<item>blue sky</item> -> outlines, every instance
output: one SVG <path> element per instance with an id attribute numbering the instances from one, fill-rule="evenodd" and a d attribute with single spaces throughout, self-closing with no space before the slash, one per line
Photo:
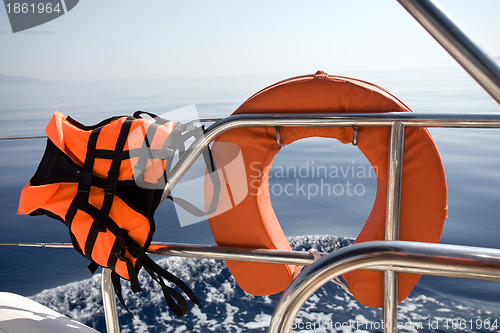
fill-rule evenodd
<path id="1" fill-rule="evenodd" d="M 284 73 L 308 73 L 320 68 L 332 73 L 355 70 L 412 68 L 454 65 L 454 61 L 395 0 L 305 1 L 280 0 L 272 1 L 232 1 L 228 0 L 200 1 L 162 1 L 82 0 L 72 11 L 39 27 L 15 34 L 11 32 L 5 9 L 0 9 L 0 75 L 22 76 L 48 80 L 71 81 L 162 79 L 167 78 L 229 76 Z M 440 0 L 439 2 L 490 56 L 500 56 L 500 0 Z"/>

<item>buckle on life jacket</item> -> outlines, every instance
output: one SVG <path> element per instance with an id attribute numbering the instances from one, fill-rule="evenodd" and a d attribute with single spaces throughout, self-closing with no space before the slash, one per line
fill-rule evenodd
<path id="1" fill-rule="evenodd" d="M 105 194 L 112 195 L 114 195 L 116 191 L 117 183 L 118 185 L 119 172 L 109 172 L 103 188 Z"/>
<path id="2" fill-rule="evenodd" d="M 88 194 L 90 192 L 92 179 L 92 172 L 90 171 L 86 171 L 82 170 L 79 174 L 79 182 L 77 191 L 80 193 Z"/>

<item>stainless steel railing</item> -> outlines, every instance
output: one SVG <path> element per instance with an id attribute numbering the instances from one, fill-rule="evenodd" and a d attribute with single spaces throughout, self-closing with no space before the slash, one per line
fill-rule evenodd
<path id="1" fill-rule="evenodd" d="M 119 333 L 120 329 L 116 304 L 116 302 L 112 280 L 111 276 L 112 270 L 108 268 L 103 268 L 101 278 L 101 289 L 103 301 L 103 306 L 107 331 L 109 333 Z"/>
<path id="2" fill-rule="evenodd" d="M 387 174 L 386 213 L 385 240 L 390 241 L 395 241 L 399 239 L 400 211 L 402 175 L 403 165 L 404 131 L 405 127 L 400 121 L 396 121 L 391 126 L 391 132 L 389 146 L 389 157 Z M 383 301 L 383 319 L 384 323 L 391 323 L 386 332 L 394 332 L 393 328 L 397 328 L 397 278 L 397 273 L 393 271 L 388 270 L 384 272 Z"/>
<path id="3" fill-rule="evenodd" d="M 234 115 L 220 120 L 207 129 L 204 136 L 198 138 L 174 166 L 169 174 L 169 180 L 162 197 L 163 202 L 185 173 L 193 164 L 207 146 L 221 134 L 233 129 L 248 127 L 266 127 L 303 126 L 308 127 L 385 126 L 391 127 L 395 122 L 399 122 L 406 127 L 450 127 L 499 128 L 499 114 L 469 114 L 465 115 L 412 113 L 400 112 L 388 112 L 390 113 L 348 114 L 333 114 L 313 115 L 309 114 L 289 115 L 263 114 Z"/>
<path id="4" fill-rule="evenodd" d="M 500 281 L 500 250 L 452 245 L 422 243 L 418 242 L 386 241 L 373 241 L 354 245 L 340 249 L 319 260 L 305 269 L 289 286 L 282 295 L 274 311 L 269 328 L 269 333 L 281 333 L 290 332 L 294 319 L 301 307 L 310 296 L 325 283 L 336 277 L 353 270 L 360 269 L 382 269 L 386 271 L 412 273 L 485 280 Z M 397 323 L 385 322 L 384 330 L 397 330 Z"/>
<path id="5" fill-rule="evenodd" d="M 391 126 L 391 133 L 386 206 L 386 242 L 368 242 L 334 252 L 310 266 L 285 291 L 277 306 L 271 322 L 270 332 L 290 332 L 291 322 L 305 300 L 321 285 L 332 278 L 354 269 L 385 270 L 384 289 L 384 332 L 397 332 L 397 272 L 427 274 L 482 279 L 500 280 L 500 250 L 473 248 L 436 244 L 397 242 L 398 237 L 404 131 L 405 127 L 441 127 L 500 128 L 500 114 L 465 115 L 398 113 L 383 114 L 331 115 L 241 115 L 229 117 L 216 122 L 206 131 L 205 136 L 197 139 L 174 167 L 169 176 L 169 181 L 162 196 L 163 201 L 199 156 L 202 150 L 221 134 L 232 129 L 244 127 L 321 126 L 337 127 L 342 126 Z M 500 104 L 500 67 L 482 52 L 439 6 L 431 0 L 398 0 L 403 7 L 436 39 L 489 94 Z M 257 250 L 251 251 L 187 245 L 166 245 L 156 253 L 207 258 L 283 263 L 303 265 L 314 260 L 309 253 Z M 103 297 L 114 297 L 107 286 L 106 270 L 103 274 Z M 108 332 L 119 332 L 116 314 L 111 320 Z M 103 303 L 114 305 L 114 299 Z"/>
<path id="6" fill-rule="evenodd" d="M 472 278 L 484 278 L 477 270 L 489 269 L 491 264 L 495 266 L 492 272 L 485 273 L 489 279 L 499 280 L 498 250 L 483 250 L 493 259 L 489 261 L 482 257 L 474 257 L 472 261 L 462 262 L 463 254 L 473 254 L 476 250 L 432 244 L 410 244 L 398 242 L 404 134 L 405 126 L 436 127 L 500 128 L 500 114 L 476 115 L 424 114 L 400 113 L 384 113 L 386 114 L 344 115 L 302 115 L 297 116 L 269 115 L 244 115 L 234 116 L 218 121 L 207 130 L 204 136 L 197 139 L 174 167 L 169 177 L 169 181 L 162 196 L 162 201 L 167 197 L 178 182 L 199 156 L 202 150 L 221 134 L 234 128 L 249 127 L 276 126 L 278 135 L 281 126 L 353 126 L 357 128 L 361 126 L 391 126 L 391 132 L 386 205 L 386 237 L 385 249 L 377 249 L 381 242 L 369 242 L 364 249 L 369 250 L 367 256 L 380 255 L 383 259 L 371 259 L 361 263 L 354 261 L 343 270 L 335 268 L 345 263 L 337 261 L 339 254 L 332 254 L 315 264 L 290 285 L 278 304 L 271 323 L 270 332 L 290 332 L 291 321 L 311 290 L 332 278 L 350 270 L 367 268 L 384 270 L 384 300 L 383 317 L 385 323 L 384 332 L 397 332 L 397 272 L 401 270 L 418 274 L 434 274 L 454 277 L 459 269 L 463 277 Z M 433 0 L 398 0 L 403 7 L 426 29 L 493 98 L 500 104 L 500 69 L 454 22 Z M 262 250 L 251 251 L 193 246 L 169 245 L 160 250 L 161 254 L 191 256 L 209 258 L 299 264 L 313 260 L 310 254 L 273 252 Z M 103 297 L 111 297 L 112 293 L 104 292 L 104 284 L 107 280 L 103 278 Z M 107 332 L 118 332 L 117 322 L 109 325 L 116 328 Z M 405 253 L 407 261 L 400 262 L 400 253 Z M 447 259 L 443 263 L 443 253 L 448 253 Z M 357 245 L 345 251 L 355 251 Z"/>
<path id="7" fill-rule="evenodd" d="M 340 271 L 327 269 L 328 265 L 336 268 L 339 264 L 335 262 L 339 257 L 335 252 L 320 260 L 322 269 L 308 269 L 286 290 L 275 311 L 269 332 L 289 332 L 291 323 L 297 311 L 305 300 L 300 288 L 311 290 L 330 279 L 322 278 L 327 274 L 332 277 L 357 269 L 381 270 L 385 272 L 384 287 L 384 312 L 385 332 L 395 332 L 397 328 L 397 272 L 500 280 L 500 250 L 472 248 L 437 244 L 398 242 L 398 238 L 404 134 L 405 127 L 500 128 L 500 114 L 423 114 L 397 113 L 364 114 L 292 115 L 244 115 L 232 116 L 218 121 L 206 130 L 205 136 L 197 139 L 174 167 L 169 178 L 169 183 L 163 195 L 168 195 L 170 191 L 198 157 L 203 149 L 221 134 L 236 128 L 249 127 L 272 127 L 297 126 L 301 127 L 382 126 L 390 127 L 388 182 L 386 204 L 386 242 L 370 242 L 353 246 L 343 250 L 349 256 L 358 253 L 359 247 L 371 254 L 360 263 L 355 260 Z M 308 265 L 314 262 L 312 253 L 288 251 L 231 249 L 205 246 L 170 244 L 165 244 L 153 254 L 217 259 L 261 262 L 283 264 Z M 110 320 L 115 322 L 110 325 L 116 329 L 107 332 L 119 332 L 116 315 Z M 304 288 L 301 281 L 310 281 L 312 287 Z M 114 297 L 112 292 L 103 293 L 103 297 Z M 465 254 L 472 260 L 464 261 Z M 104 303 L 113 304 L 109 300 Z"/>
<path id="8" fill-rule="evenodd" d="M 317 289 L 332 279 L 350 271 L 360 269 L 399 273 L 417 274 L 496 281 L 500 281 L 500 249 L 495 249 L 466 246 L 397 241 L 375 241 L 357 244 L 337 250 L 329 254 L 320 253 L 321 259 L 315 261 L 313 254 L 308 252 L 271 250 L 265 249 L 249 250 L 193 245 L 154 243 L 161 247 L 152 254 L 210 259 L 232 260 L 282 264 L 309 265 L 292 283 L 283 293 L 274 311 L 269 329 L 270 333 L 282 333 L 291 331 L 293 320 L 304 303 Z M 109 277 L 110 270 L 104 269 L 102 278 L 104 305 L 108 332 L 119 332 L 118 318 L 116 314 L 116 305 Z M 386 330 L 396 329 L 391 322 L 384 321 Z"/>
<path id="9" fill-rule="evenodd" d="M 438 4 L 431 0 L 397 0 L 429 33 L 491 96 L 500 104 L 500 68 L 497 63 L 485 54 L 460 28 L 453 20 Z"/>

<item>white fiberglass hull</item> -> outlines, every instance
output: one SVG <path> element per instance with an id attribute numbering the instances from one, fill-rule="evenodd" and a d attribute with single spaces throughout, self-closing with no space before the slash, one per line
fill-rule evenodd
<path id="1" fill-rule="evenodd" d="M 37 332 L 35 333 L 74 332 L 84 333 L 89 332 L 97 332 L 97 331 L 69 318 L 30 299 L 20 295 L 4 292 L 0 292 L 0 333 L 14 333 Z"/>

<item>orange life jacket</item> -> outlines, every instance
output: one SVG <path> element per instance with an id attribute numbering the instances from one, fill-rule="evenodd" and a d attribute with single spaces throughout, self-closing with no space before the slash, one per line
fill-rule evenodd
<path id="1" fill-rule="evenodd" d="M 47 215 L 63 222 L 69 229 L 74 248 L 93 263 L 88 268 L 93 272 L 100 266 L 112 269 L 112 279 L 119 299 L 123 303 L 119 278 L 130 280 L 133 292 L 141 291 L 137 275 L 142 266 L 161 285 L 168 305 L 176 315 L 181 316 L 188 311 L 188 303 L 179 292 L 165 284 L 163 278 L 175 283 L 196 305 L 200 303 L 190 288 L 179 279 L 156 264 L 145 253 L 151 242 L 155 227 L 153 216 L 165 187 L 165 173 L 172 161 L 174 150 L 168 141 L 185 130 L 181 124 L 155 117 L 155 120 L 141 118 L 141 112 L 136 112 L 133 117 L 116 117 L 105 120 L 94 126 L 85 126 L 69 118 L 65 119 L 61 113 L 55 112 L 46 129 L 48 137 L 46 150 L 39 167 L 27 186 L 22 189 L 18 214 Z"/>
<path id="2" fill-rule="evenodd" d="M 224 165 L 227 153 L 224 149 L 218 149 L 218 142 L 230 142 L 239 146 L 244 163 L 248 192 L 245 197 L 236 199 L 230 194 L 237 192 L 239 173 L 219 167 L 219 177 L 223 185 L 231 190 L 219 198 L 218 210 L 209 215 L 209 223 L 216 242 L 220 246 L 287 250 L 291 249 L 272 208 L 269 192 L 268 175 L 274 158 L 281 148 L 277 141 L 276 127 L 246 127 L 228 131 L 217 138 L 212 149 L 213 158 L 218 166 Z M 320 114 L 331 113 L 344 114 L 383 112 L 411 112 L 408 107 L 387 91 L 373 84 L 355 79 L 333 76 L 320 72 L 313 75 L 302 76 L 279 82 L 260 91 L 243 103 L 233 114 Z M 399 239 L 409 241 L 438 242 L 447 216 L 445 172 L 438 151 L 426 128 L 406 128 L 404 143 L 400 231 Z M 359 126 L 357 146 L 377 171 L 377 190 L 374 206 L 356 241 L 384 240 L 388 148 L 390 131 L 388 127 Z M 252 295 L 266 295 L 282 292 L 292 280 L 297 266 L 247 262 L 227 261 L 227 265 L 241 288 Z M 383 272 L 355 271 L 342 275 L 357 301 L 370 306 L 381 307 L 383 298 Z M 314 137 L 334 138 L 343 143 L 352 143 L 355 130 L 351 127 L 290 127 L 280 128 L 280 142 L 287 145 L 303 138 Z M 406 298 L 419 279 L 419 275 L 399 274 L 398 287 L 398 302 Z M 207 202 L 211 201 L 213 193 L 210 182 L 206 182 Z"/>

